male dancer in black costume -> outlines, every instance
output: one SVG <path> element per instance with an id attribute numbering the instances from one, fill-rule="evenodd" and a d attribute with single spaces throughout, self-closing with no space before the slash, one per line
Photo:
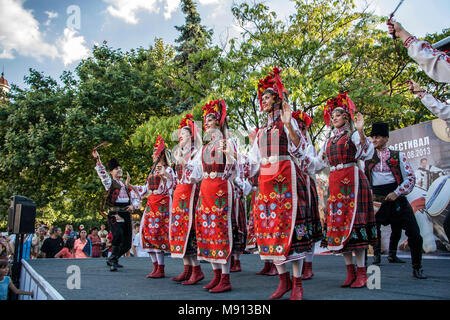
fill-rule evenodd
<path id="1" fill-rule="evenodd" d="M 118 262 L 121 256 L 130 250 L 132 241 L 132 237 L 131 214 L 134 210 L 131 194 L 127 186 L 130 178 L 127 171 L 127 183 L 122 182 L 122 169 L 117 159 L 113 158 L 109 160 L 107 166 L 112 178 L 109 175 L 100 160 L 98 152 L 95 148 L 92 153 L 96 163 L 96 170 L 104 186 L 107 191 L 107 195 L 104 204 L 104 208 L 108 209 L 108 220 L 111 232 L 113 237 L 112 242 L 112 254 L 107 260 L 107 265 L 110 266 L 110 271 L 117 271 L 117 267 L 123 267 Z"/>
<path id="2" fill-rule="evenodd" d="M 421 266 L 422 258 L 422 248 L 423 240 L 420 234 L 420 230 L 411 207 L 405 196 L 413 190 L 415 183 L 415 178 L 414 173 L 404 153 L 387 148 L 387 143 L 389 139 L 389 128 L 387 123 L 377 122 L 372 125 L 372 130 L 371 135 L 373 144 L 376 149 L 373 158 L 365 162 L 365 173 L 369 180 L 374 196 L 374 200 L 383 203 L 376 215 L 378 234 L 378 243 L 375 248 L 375 258 L 376 262 L 380 263 L 380 247 L 381 243 L 380 230 L 380 225 L 391 225 L 392 231 L 389 248 L 389 255 L 388 260 L 391 262 L 402 262 L 396 255 L 398 243 L 400 239 L 402 229 L 404 229 L 408 238 L 408 243 L 410 247 L 413 269 L 413 277 L 420 279 L 426 279 Z"/>

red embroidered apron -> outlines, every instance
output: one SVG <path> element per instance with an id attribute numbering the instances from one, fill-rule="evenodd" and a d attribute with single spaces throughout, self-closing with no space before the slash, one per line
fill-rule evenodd
<path id="1" fill-rule="evenodd" d="M 190 232 L 193 222 L 193 213 L 194 199 L 196 188 L 196 184 L 178 184 L 173 195 L 172 210 L 170 222 L 170 243 L 171 257 L 183 258 L 185 254 Z"/>
<path id="2" fill-rule="evenodd" d="M 261 259 L 271 259 L 275 261 L 285 261 L 289 253 L 296 220 L 297 206 L 297 198 L 296 173 L 294 165 L 291 160 L 285 160 L 272 164 L 261 165 L 259 181 L 259 192 L 256 198 L 255 205 L 254 224 L 256 239 Z"/>
<path id="3" fill-rule="evenodd" d="M 233 196 L 231 183 L 219 177 L 212 178 L 208 177 L 203 179 L 200 188 L 199 198 L 197 206 L 196 215 L 197 258 L 203 260 L 215 263 L 225 264 L 231 255 L 232 245 L 232 208 L 233 204 L 232 197 Z M 203 147 L 202 154 L 202 159 L 203 171 L 208 174 L 212 172 L 223 173 L 225 168 L 225 163 L 224 158 L 221 165 L 215 162 L 215 150 L 214 146 L 211 151 L 206 151 L 211 145 Z M 204 160 L 205 155 L 209 158 L 207 164 Z"/>
<path id="4" fill-rule="evenodd" d="M 143 250 L 150 252 L 169 251 L 169 228 L 170 208 L 171 204 L 169 195 L 150 194 L 148 198 L 146 206 L 141 222 L 141 235 Z M 157 189 L 159 184 L 159 178 L 151 175 L 148 180 L 149 189 L 153 191 L 152 188 Z"/>
<path id="5" fill-rule="evenodd" d="M 358 176 L 358 167 L 355 166 L 341 169 L 330 172 L 329 183 L 329 188 L 330 194 L 328 204 L 327 227 L 328 249 L 331 250 L 339 250 L 343 248 L 351 233 L 355 216 L 359 177 Z"/>

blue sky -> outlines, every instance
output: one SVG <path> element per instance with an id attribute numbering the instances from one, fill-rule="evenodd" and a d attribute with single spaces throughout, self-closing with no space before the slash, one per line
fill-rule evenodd
<path id="1" fill-rule="evenodd" d="M 106 40 L 110 46 L 126 50 L 139 47 L 147 47 L 153 43 L 155 37 L 162 37 L 166 43 L 172 43 L 179 36 L 174 26 L 184 25 L 184 18 L 178 0 L 0 0 L 0 69 L 5 68 L 5 77 L 9 82 L 24 87 L 23 77 L 28 73 L 28 68 L 34 68 L 56 79 L 66 70 L 72 71 L 83 57 L 88 56 L 93 46 Z M 408 31 L 419 37 L 449 28 L 450 0 L 405 0 L 396 15 L 396 19 L 402 23 Z M 233 0 L 196 0 L 203 24 L 214 30 L 216 43 L 222 44 L 228 39 L 239 35 L 239 30 L 235 25 L 231 11 Z M 368 0 L 370 10 L 381 15 L 387 15 L 397 6 L 398 0 Z M 268 0 L 264 2 L 281 17 L 286 17 L 293 12 L 294 4 L 288 0 Z M 355 0 L 359 8 L 367 1 Z"/>

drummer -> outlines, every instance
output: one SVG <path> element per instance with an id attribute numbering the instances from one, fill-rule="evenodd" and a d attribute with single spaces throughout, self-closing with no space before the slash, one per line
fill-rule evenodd
<path id="1" fill-rule="evenodd" d="M 411 207 L 405 196 L 413 190 L 415 183 L 415 178 L 414 173 L 404 153 L 388 149 L 387 145 L 389 138 L 389 127 L 387 123 L 377 122 L 372 125 L 372 130 L 371 135 L 373 144 L 376 150 L 372 159 L 365 161 L 365 172 L 371 185 L 374 196 L 374 201 L 378 201 L 382 203 L 376 215 L 377 225 L 379 231 L 381 224 L 386 225 L 390 224 L 393 231 L 389 247 L 389 254 L 388 258 L 389 262 L 403 262 L 396 257 L 398 244 L 401 234 L 401 230 L 404 229 L 406 234 L 411 252 L 413 271 L 413 277 L 420 279 L 426 279 L 422 269 L 422 250 L 423 240 L 420 234 L 420 230 Z"/>

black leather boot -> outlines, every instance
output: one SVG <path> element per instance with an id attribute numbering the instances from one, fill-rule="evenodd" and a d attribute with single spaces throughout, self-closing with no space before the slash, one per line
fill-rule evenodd
<path id="1" fill-rule="evenodd" d="M 388 258 L 387 258 L 390 263 L 404 263 L 406 262 L 400 259 L 396 256 L 396 251 L 389 251 L 389 255 Z"/>
<path id="2" fill-rule="evenodd" d="M 413 267 L 413 276 L 418 279 L 427 279 L 427 277 L 424 273 L 422 268 L 420 267 Z"/>
<path id="3" fill-rule="evenodd" d="M 118 264 L 118 260 L 120 256 L 120 247 L 118 246 L 112 246 L 112 253 L 110 257 L 107 261 L 107 265 L 110 266 L 110 271 L 117 271 Z"/>

